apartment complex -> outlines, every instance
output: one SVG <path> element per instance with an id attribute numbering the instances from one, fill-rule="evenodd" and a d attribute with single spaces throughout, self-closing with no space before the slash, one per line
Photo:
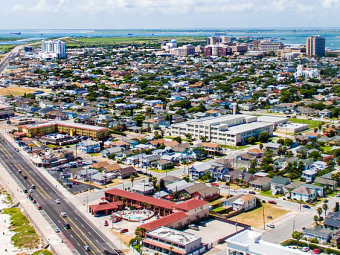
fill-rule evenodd
<path id="1" fill-rule="evenodd" d="M 191 134 L 193 138 L 199 139 L 206 136 L 208 140 L 215 143 L 236 146 L 236 145 L 246 143 L 248 137 L 252 136 L 256 138 L 259 134 L 265 131 L 272 135 L 273 133 L 273 124 L 269 122 L 258 121 L 256 116 L 238 115 L 226 115 L 218 117 L 210 117 L 173 124 L 170 131 L 172 136 L 179 136 L 184 137 L 187 133 Z"/>
<path id="2" fill-rule="evenodd" d="M 315 36 L 311 36 L 307 38 L 306 45 L 306 55 L 310 57 L 314 57 L 318 56 L 320 57 L 325 56 L 325 38 L 319 35 Z"/>
<path id="3" fill-rule="evenodd" d="M 143 254 L 171 254 L 175 255 L 196 254 L 202 254 L 205 250 L 202 244 L 202 238 L 189 233 L 184 232 L 176 230 L 166 227 L 161 227 L 147 233 L 143 242 Z"/>
<path id="4" fill-rule="evenodd" d="M 67 54 L 66 53 L 66 43 L 60 40 L 51 40 L 47 41 L 43 40 L 42 43 L 42 52 L 41 56 L 44 58 L 66 58 Z"/>
<path id="5" fill-rule="evenodd" d="M 109 129 L 101 127 L 81 124 L 68 122 L 50 122 L 46 123 L 25 125 L 18 126 L 19 132 L 24 132 L 27 137 L 41 136 L 54 133 L 67 134 L 71 136 L 76 136 L 74 135 L 90 137 L 96 139 L 100 139 L 105 138 L 109 136 Z"/>
<path id="6" fill-rule="evenodd" d="M 183 56 L 194 55 L 195 53 L 195 47 L 193 45 L 189 44 L 187 45 L 185 45 L 181 47 L 175 48 L 170 49 L 170 53 L 173 55 L 178 56 Z"/>

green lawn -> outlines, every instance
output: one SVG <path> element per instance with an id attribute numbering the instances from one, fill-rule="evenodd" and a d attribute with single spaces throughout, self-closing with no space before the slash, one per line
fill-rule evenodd
<path id="1" fill-rule="evenodd" d="M 234 150 L 239 150 L 244 149 L 248 147 L 248 145 L 240 146 L 233 146 L 225 145 L 221 145 L 221 147 Z"/>
<path id="2" fill-rule="evenodd" d="M 269 197 L 273 198 L 277 198 L 283 196 L 281 195 L 272 195 L 271 190 L 266 190 L 268 191 L 262 191 L 261 190 L 260 195 Z"/>
<path id="3" fill-rule="evenodd" d="M 322 121 L 311 120 L 303 119 L 293 118 L 289 118 L 289 122 L 290 121 L 293 123 L 297 123 L 308 124 L 309 126 L 309 128 L 313 128 L 317 127 L 319 126 L 317 125 L 322 123 Z"/>
<path id="4" fill-rule="evenodd" d="M 163 173 L 170 172 L 176 170 L 176 168 L 169 169 L 165 170 L 161 170 L 153 168 L 151 168 L 147 170 L 150 171 L 158 173 Z"/>

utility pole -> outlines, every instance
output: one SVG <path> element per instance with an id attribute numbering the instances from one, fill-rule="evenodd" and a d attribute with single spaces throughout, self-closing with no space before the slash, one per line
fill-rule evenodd
<path id="1" fill-rule="evenodd" d="M 264 205 L 263 207 L 263 217 L 264 229 L 265 231 L 265 218 Z"/>

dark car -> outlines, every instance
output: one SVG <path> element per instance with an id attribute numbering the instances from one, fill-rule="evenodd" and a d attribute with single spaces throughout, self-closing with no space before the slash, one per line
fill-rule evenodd
<path id="1" fill-rule="evenodd" d="M 308 205 L 303 205 L 303 209 L 304 208 L 310 209 L 310 206 Z"/>
<path id="2" fill-rule="evenodd" d="M 67 229 L 71 229 L 70 224 L 68 223 L 64 223 L 64 228 Z"/>
<path id="3" fill-rule="evenodd" d="M 23 191 L 24 193 L 28 193 L 27 189 L 24 189 Z"/>
<path id="4" fill-rule="evenodd" d="M 28 178 L 25 174 L 23 177 L 24 179 L 28 179 Z"/>
<path id="5" fill-rule="evenodd" d="M 38 210 L 42 210 L 42 206 L 38 204 L 37 207 Z"/>
<path id="6" fill-rule="evenodd" d="M 330 201 L 326 199 L 325 198 L 324 203 L 328 203 Z"/>
<path id="7" fill-rule="evenodd" d="M 120 230 L 120 233 L 124 233 L 128 232 L 128 229 L 124 229 Z"/>
<path id="8" fill-rule="evenodd" d="M 273 204 L 277 204 L 277 202 L 273 200 L 269 200 L 268 203 Z"/>

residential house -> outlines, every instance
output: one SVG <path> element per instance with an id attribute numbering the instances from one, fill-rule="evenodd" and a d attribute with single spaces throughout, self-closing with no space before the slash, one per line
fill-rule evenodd
<path id="1" fill-rule="evenodd" d="M 154 163 L 153 162 L 153 166 L 160 170 L 164 170 L 169 169 L 169 168 L 174 166 L 173 162 L 168 160 L 162 159 L 159 160 Z"/>
<path id="2" fill-rule="evenodd" d="M 142 182 L 138 184 L 133 186 L 132 188 L 132 192 L 135 193 L 145 195 L 150 195 L 154 193 L 154 187 L 153 185 L 149 183 Z"/>
<path id="3" fill-rule="evenodd" d="M 109 155 L 114 154 L 116 158 L 117 157 L 122 157 L 124 149 L 120 147 L 111 147 L 113 148 L 108 148 L 103 150 L 101 153 L 102 157 L 108 158 Z"/>
<path id="4" fill-rule="evenodd" d="M 249 187 L 254 188 L 254 189 L 262 191 L 270 189 L 270 184 L 272 180 L 272 178 L 267 177 L 263 177 L 258 179 L 257 179 L 253 181 L 249 182 Z"/>
<path id="5" fill-rule="evenodd" d="M 220 191 L 218 187 L 214 186 L 208 187 L 206 184 L 202 183 L 197 183 L 184 189 L 184 192 L 188 194 L 189 196 L 193 198 L 194 197 L 198 199 L 209 200 L 215 199 L 219 197 Z"/>
<path id="6" fill-rule="evenodd" d="M 300 186 L 291 191 L 291 193 L 290 198 L 293 199 L 301 201 L 308 202 L 314 201 L 317 197 L 317 195 L 315 191 L 303 186 Z"/>
<path id="7" fill-rule="evenodd" d="M 78 147 L 80 151 L 87 153 L 96 153 L 100 152 L 101 148 L 100 146 L 100 142 L 98 142 L 91 140 L 86 140 L 81 142 L 80 141 L 79 147 Z"/>
<path id="8" fill-rule="evenodd" d="M 78 180 L 84 181 L 88 181 L 90 180 L 92 175 L 97 174 L 99 171 L 97 169 L 93 169 L 89 168 L 91 169 L 85 169 L 78 172 L 77 171 L 76 178 Z"/>
<path id="9" fill-rule="evenodd" d="M 136 176 L 137 175 L 137 171 L 134 167 L 130 166 L 129 167 L 123 168 L 119 170 L 118 171 L 118 177 L 120 177 L 122 179 L 130 178 L 131 174 L 132 175 Z"/>
<path id="10" fill-rule="evenodd" d="M 314 169 L 310 169 L 308 170 L 304 170 L 302 173 L 301 177 L 305 179 L 307 183 L 313 183 L 315 178 L 316 178 L 317 174 L 317 171 Z"/>
<path id="11" fill-rule="evenodd" d="M 221 150 L 222 149 L 220 145 L 215 143 L 205 142 L 206 143 L 202 143 L 202 148 L 204 148 L 207 152 L 211 154 L 216 155 L 220 154 Z"/>
<path id="12" fill-rule="evenodd" d="M 304 228 L 303 233 L 304 237 L 308 240 L 316 238 L 320 244 L 325 244 L 331 241 L 333 231 L 328 229 L 327 229 L 321 225 L 319 225 L 314 228 Z"/>
<path id="13" fill-rule="evenodd" d="M 244 210 L 245 211 L 251 210 L 251 209 L 256 207 L 256 203 L 257 197 L 251 194 L 246 194 L 248 195 L 243 195 L 243 196 L 237 199 L 233 202 L 233 210 L 236 211 Z"/>
<path id="14" fill-rule="evenodd" d="M 340 228 L 340 211 L 338 212 L 329 212 L 327 216 L 326 216 L 323 224 L 326 229 L 337 230 L 339 230 Z"/>
<path id="15" fill-rule="evenodd" d="M 264 148 L 268 150 L 271 150 L 272 151 L 274 155 L 278 155 L 278 153 L 280 149 L 282 146 L 281 144 L 277 143 L 266 143 L 268 144 L 264 144 Z"/>
<path id="16" fill-rule="evenodd" d="M 274 176 L 271 182 L 271 189 L 272 195 L 283 194 L 284 194 L 284 188 L 285 186 L 290 184 L 291 183 L 289 179 L 279 176 Z"/>
<path id="17" fill-rule="evenodd" d="M 264 151 L 256 148 L 252 148 L 254 149 L 249 149 L 247 153 L 250 155 L 257 157 L 255 158 L 260 158 L 264 157 L 265 153 Z"/>
<path id="18" fill-rule="evenodd" d="M 159 120 L 153 119 L 146 119 L 148 120 L 144 120 L 142 124 L 142 126 L 144 129 L 148 129 L 149 127 L 152 131 L 158 129 L 159 129 Z"/>
<path id="19" fill-rule="evenodd" d="M 186 188 L 194 185 L 194 183 L 189 183 L 184 180 L 180 180 L 180 181 L 175 182 L 171 184 L 168 184 L 166 187 L 166 191 L 170 194 L 171 194 L 175 192 L 180 192 L 186 189 Z"/>

